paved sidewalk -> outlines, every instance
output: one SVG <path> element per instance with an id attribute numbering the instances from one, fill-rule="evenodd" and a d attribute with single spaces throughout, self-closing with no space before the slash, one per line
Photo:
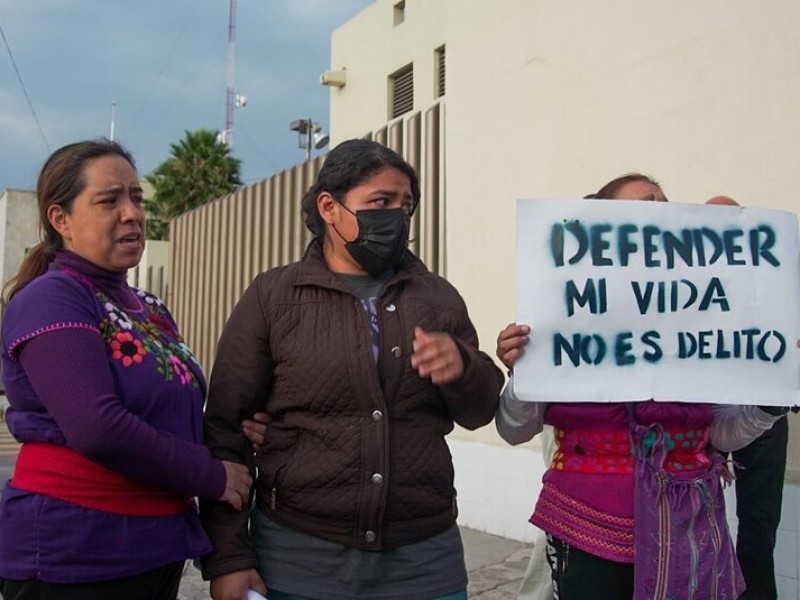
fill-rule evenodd
<path id="1" fill-rule="evenodd" d="M 461 531 L 465 547 L 466 561 L 469 574 L 469 600 L 513 600 L 519 588 L 531 551 L 531 545 L 461 527 Z M 208 583 L 201 580 L 199 571 L 190 565 L 186 570 L 178 596 L 179 600 L 204 600 L 208 598 Z"/>

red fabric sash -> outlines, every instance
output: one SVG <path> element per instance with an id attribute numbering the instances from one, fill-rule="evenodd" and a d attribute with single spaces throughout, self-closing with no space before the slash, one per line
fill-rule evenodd
<path id="1" fill-rule="evenodd" d="M 555 440 L 558 446 L 551 463 L 551 469 L 570 472 L 587 473 L 600 473 L 633 474 L 634 466 L 629 430 L 588 430 L 555 428 Z M 682 428 L 664 428 L 664 442 L 666 453 L 666 459 L 663 466 L 666 471 L 672 473 L 692 473 L 697 470 L 707 468 L 710 462 L 706 451 L 708 433 L 707 428 L 690 429 Z"/>
<path id="2" fill-rule="evenodd" d="M 551 469 L 581 473 L 632 474 L 634 465 L 631 451 L 630 434 L 628 430 L 588 430 L 555 428 L 555 440 L 557 444 L 557 449 L 552 460 Z"/>
<path id="3" fill-rule="evenodd" d="M 181 496 L 171 491 L 135 482 L 94 462 L 65 446 L 34 442 L 26 442 L 21 446 L 11 483 L 18 489 L 41 494 L 76 504 L 83 507 L 108 513 L 132 516 L 163 516 L 180 514 L 195 504 L 193 499 Z"/>

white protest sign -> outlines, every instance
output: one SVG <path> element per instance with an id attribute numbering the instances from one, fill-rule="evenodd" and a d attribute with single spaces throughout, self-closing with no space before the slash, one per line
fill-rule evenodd
<path id="1" fill-rule="evenodd" d="M 615 200 L 518 200 L 517 209 L 517 322 L 531 325 L 532 331 L 523 356 L 515 366 L 515 394 L 521 399 L 535 401 L 635 401 L 649 399 L 672 401 L 779 405 L 797 404 L 800 396 L 800 351 L 795 344 L 800 335 L 800 280 L 797 219 L 793 213 L 766 209 Z"/>

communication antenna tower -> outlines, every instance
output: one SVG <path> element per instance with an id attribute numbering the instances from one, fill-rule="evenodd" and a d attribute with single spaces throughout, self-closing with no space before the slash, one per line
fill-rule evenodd
<path id="1" fill-rule="evenodd" d="M 226 63 L 226 105 L 225 126 L 219 137 L 221 141 L 231 147 L 233 146 L 234 109 L 246 106 L 247 102 L 247 98 L 245 95 L 236 93 L 234 85 L 235 63 L 236 12 L 236 0 L 229 0 L 228 45 Z"/>

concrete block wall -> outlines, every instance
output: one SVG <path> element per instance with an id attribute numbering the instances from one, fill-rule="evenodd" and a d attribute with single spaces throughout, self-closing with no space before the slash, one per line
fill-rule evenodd
<path id="1" fill-rule="evenodd" d="M 38 209 L 35 192 L 31 191 L 7 189 L 0 196 L 0 281 L 5 282 L 16 274 L 29 248 L 37 244 L 39 240 L 38 223 Z"/>

